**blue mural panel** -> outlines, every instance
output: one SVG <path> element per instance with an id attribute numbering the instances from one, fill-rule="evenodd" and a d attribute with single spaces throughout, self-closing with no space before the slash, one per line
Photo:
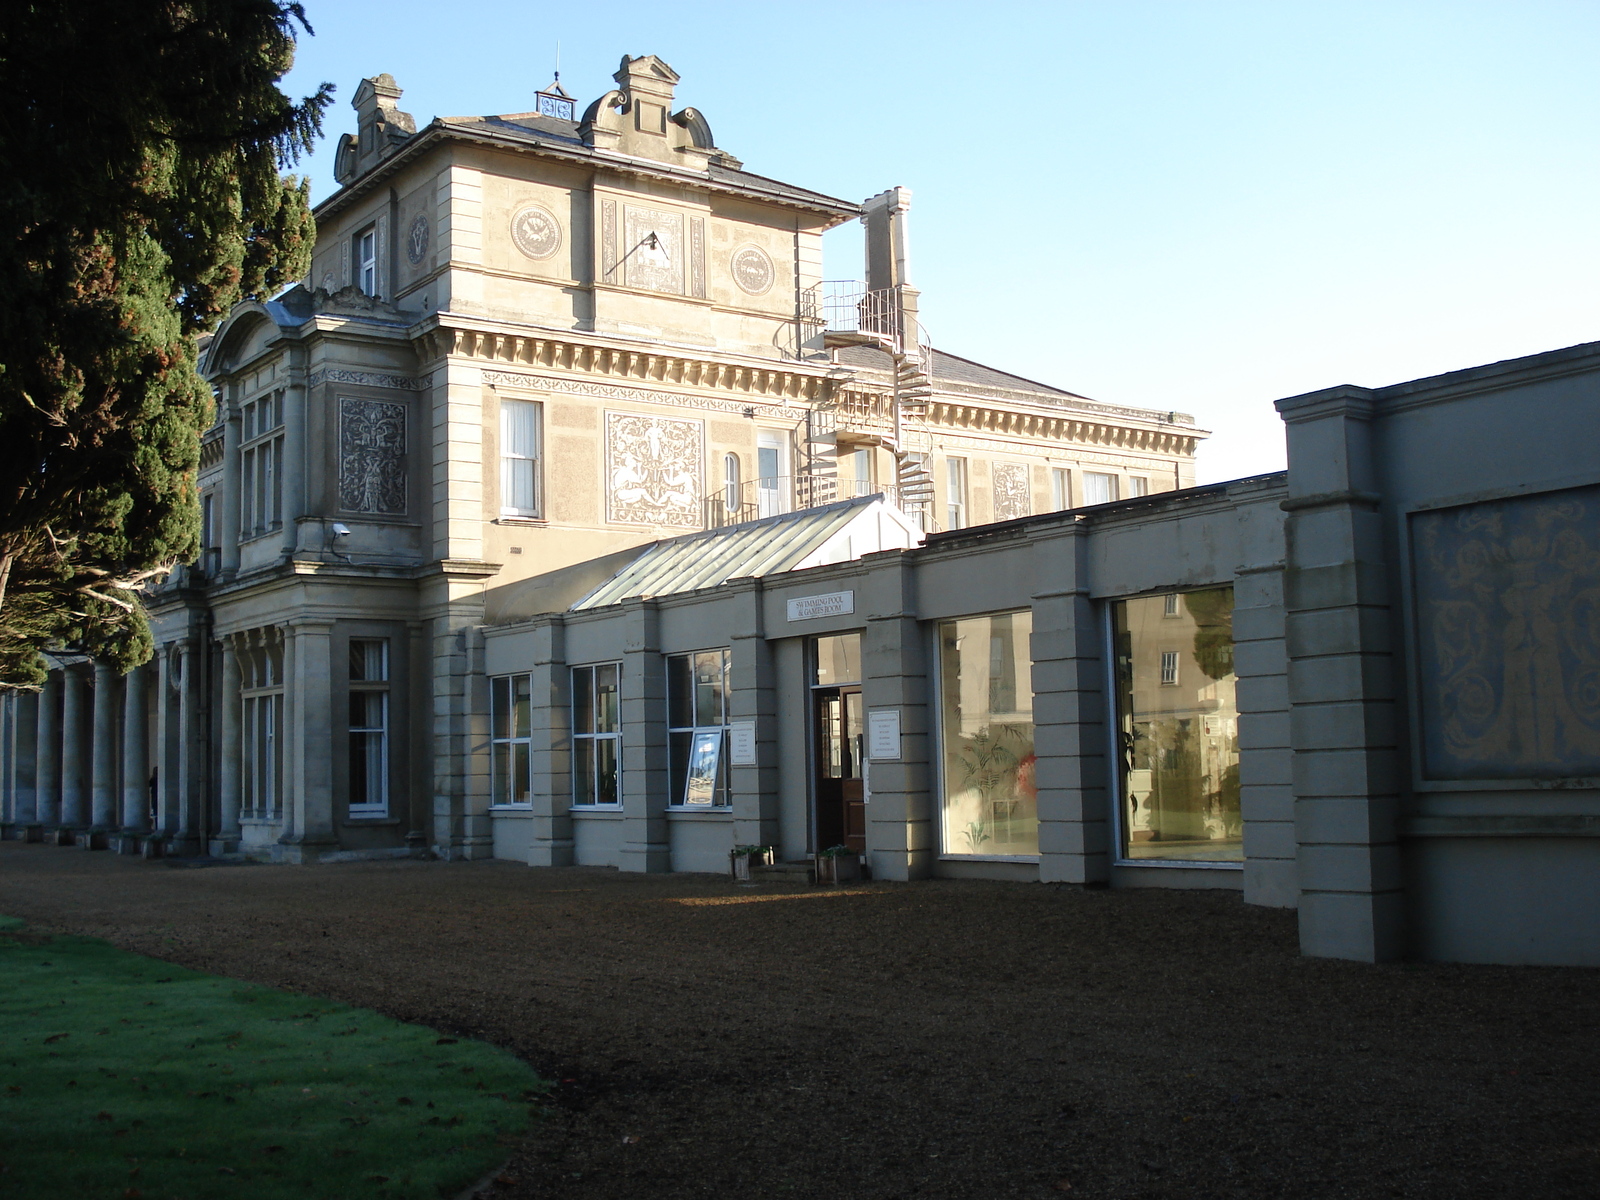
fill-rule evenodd
<path id="1" fill-rule="evenodd" d="M 1412 514 L 1410 522 L 1420 674 L 1420 712 L 1425 776 L 1431 779 L 1569 778 L 1600 775 L 1600 487 L 1586 487 Z"/>

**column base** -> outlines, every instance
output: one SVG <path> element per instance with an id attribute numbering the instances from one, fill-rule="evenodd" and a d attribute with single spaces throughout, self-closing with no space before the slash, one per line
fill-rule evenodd
<path id="1" fill-rule="evenodd" d="M 203 852 L 203 846 L 197 835 L 185 833 L 180 833 L 164 837 L 163 857 L 199 857 Z"/>
<path id="2" fill-rule="evenodd" d="M 110 845 L 111 831 L 102 828 L 78 831 L 76 838 L 76 844 L 78 848 L 89 850 L 106 850 Z"/>
<path id="3" fill-rule="evenodd" d="M 3 828 L 3 840 L 14 840 L 27 843 L 40 843 L 43 839 L 43 826 L 36 823 L 8 823 Z"/>
<path id="4" fill-rule="evenodd" d="M 207 848 L 207 855 L 214 858 L 222 858 L 239 856 L 241 852 L 241 842 L 239 837 L 236 835 L 232 837 L 213 838 L 209 840 Z"/>
<path id="5" fill-rule="evenodd" d="M 122 830 L 112 834 L 110 838 L 110 850 L 119 855 L 138 856 L 141 852 L 141 843 L 147 839 L 148 835 L 141 831 L 133 830 Z"/>
<path id="6" fill-rule="evenodd" d="M 671 871 L 671 849 L 669 843 L 631 843 L 624 845 L 620 855 L 619 869 L 623 871 L 647 873 L 665 873 Z"/>
<path id="7" fill-rule="evenodd" d="M 72 847 L 76 845 L 77 835 L 82 831 L 76 828 L 63 826 L 51 828 L 45 831 L 45 840 L 47 844 L 62 847 Z"/>
<path id="8" fill-rule="evenodd" d="M 138 854 L 145 859 L 157 859 L 165 856 L 166 846 L 165 839 L 160 835 L 148 835 L 138 840 Z"/>

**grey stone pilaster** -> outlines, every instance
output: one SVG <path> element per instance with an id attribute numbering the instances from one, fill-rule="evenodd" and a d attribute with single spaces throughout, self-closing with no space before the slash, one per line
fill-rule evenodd
<path id="1" fill-rule="evenodd" d="M 877 564 L 863 581 L 858 600 L 865 597 L 866 627 L 863 639 L 863 698 L 869 730 L 867 764 L 867 851 L 874 878 L 905 881 L 931 876 L 938 854 L 937 805 L 932 757 L 935 752 L 930 706 L 930 674 L 925 645 L 926 633 L 917 620 L 913 572 L 898 558 Z M 897 712 L 901 734 L 898 759 L 877 758 L 871 754 L 870 715 L 879 709 Z"/>
<path id="2" fill-rule="evenodd" d="M 289 350 L 289 380 L 284 391 L 284 428 L 282 498 L 282 551 L 285 558 L 293 558 L 298 548 L 300 518 L 307 513 L 307 465 L 306 442 L 307 409 L 303 362 L 304 350 L 300 345 L 292 345 Z M 332 436 L 337 436 L 338 416 L 335 411 L 331 416 Z"/>
<path id="3" fill-rule="evenodd" d="M 737 615 L 731 637 L 731 721 L 755 723 L 756 761 L 755 765 L 730 765 L 735 845 L 778 845 L 780 840 L 778 770 L 778 692 L 773 650 L 765 636 L 762 618 L 763 589 L 759 580 L 752 579 L 728 586 L 734 594 Z M 801 711 L 805 713 L 807 697 L 801 697 Z"/>
<path id="4" fill-rule="evenodd" d="M 285 671 L 289 754 L 285 774 L 285 832 L 279 840 L 283 860 L 296 863 L 315 862 L 322 853 L 337 848 L 333 825 L 333 774 L 334 719 L 331 683 L 333 622 L 302 617 L 288 622 Z"/>
<path id="5" fill-rule="evenodd" d="M 237 572 L 240 560 L 240 530 L 242 515 L 241 491 L 242 483 L 240 447 L 241 443 L 241 420 L 237 403 L 237 387 L 230 384 L 223 401 L 226 407 L 223 441 L 223 459 L 224 465 L 221 526 L 219 535 L 221 568 L 224 576 L 230 578 Z"/>
<path id="6" fill-rule="evenodd" d="M 82 667 L 69 666 L 63 669 L 61 827 L 74 830 L 86 827 L 89 816 L 90 757 L 92 750 L 91 727 L 91 700 Z"/>
<path id="7" fill-rule="evenodd" d="M 241 834 L 240 823 L 242 748 L 242 721 L 241 676 L 237 647 L 229 640 L 223 642 L 221 661 L 219 796 L 220 822 L 217 838 L 222 844 L 219 848 L 225 853 L 236 848 Z"/>
<path id="8" fill-rule="evenodd" d="M 535 631 L 531 675 L 530 743 L 533 781 L 532 786 L 533 829 L 528 862 L 535 866 L 568 866 L 574 862 L 574 839 L 570 811 L 572 799 L 570 670 L 566 661 L 564 619 L 559 615 L 547 618 Z"/>
<path id="9" fill-rule="evenodd" d="M 620 865 L 623 870 L 650 872 L 670 870 L 670 843 L 665 811 L 669 789 L 666 729 L 666 693 L 665 664 L 661 653 L 658 606 L 651 600 L 635 600 L 626 604 L 626 626 L 621 683 L 622 766 L 621 775 L 625 832 Z"/>
<path id="10" fill-rule="evenodd" d="M 1100 885 L 1108 880 L 1114 851 L 1111 818 L 1117 787 L 1110 754 L 1115 698 L 1110 694 L 1102 618 L 1088 592 L 1088 530 L 1075 524 L 1035 549 L 1044 588 L 1032 597 L 1032 677 L 1041 881 Z"/>
<path id="11" fill-rule="evenodd" d="M 37 824 L 37 786 L 38 766 L 37 739 L 41 696 L 39 692 L 14 692 L 11 699 L 12 711 L 11 765 L 13 778 L 11 792 L 11 820 L 20 827 Z"/>
<path id="12" fill-rule="evenodd" d="M 147 666 L 139 666 L 132 669 L 124 679 L 122 746 L 121 832 L 126 835 L 138 835 L 146 832 L 148 817 L 150 755 L 149 736 L 149 672 Z"/>
<path id="13" fill-rule="evenodd" d="M 1346 387 L 1277 402 L 1286 424 L 1290 462 L 1285 585 L 1286 639 L 1296 829 L 1301 949 L 1308 955 L 1372 961 L 1392 960 L 1403 953 L 1404 900 L 1396 828 L 1400 789 L 1388 591 L 1371 443 L 1372 395 L 1364 389 Z"/>
<path id="14" fill-rule="evenodd" d="M 179 715 L 177 702 L 178 670 L 181 666 L 179 649 L 175 646 L 169 645 L 158 649 L 158 682 L 156 690 L 157 721 L 156 750 L 157 767 L 156 832 L 165 837 L 175 836 L 180 825 Z"/>
<path id="15" fill-rule="evenodd" d="M 62 729 L 61 718 L 63 679 L 61 669 L 52 669 L 48 674 L 39 694 L 37 712 L 35 795 L 36 817 L 40 825 L 50 827 L 59 825 L 61 817 L 61 799 Z"/>
<path id="16" fill-rule="evenodd" d="M 94 668 L 92 785 L 91 829 L 98 836 L 117 827 L 119 791 L 118 760 L 119 677 L 109 662 L 95 661 Z"/>
<path id="17" fill-rule="evenodd" d="M 192 638 L 180 645 L 177 736 L 177 795 L 175 841 L 173 848 L 180 853 L 198 853 L 203 850 L 201 808 L 205 800 L 204 791 L 207 769 L 202 736 L 201 716 L 205 700 L 201 690 L 204 675 L 201 650 Z"/>
<path id="18" fill-rule="evenodd" d="M 1298 902 L 1292 754 L 1289 744 L 1289 711 L 1282 565 L 1261 567 L 1242 567 L 1236 572 L 1233 627 L 1237 706 L 1239 714 L 1241 804 L 1244 852 L 1243 896 L 1247 903 L 1293 908 Z"/>

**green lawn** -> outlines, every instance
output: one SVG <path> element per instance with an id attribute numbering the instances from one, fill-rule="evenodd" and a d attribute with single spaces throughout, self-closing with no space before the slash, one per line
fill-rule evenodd
<path id="1" fill-rule="evenodd" d="M 23 1200 L 126 1198 L 347 1200 L 449 1196 L 480 1178 L 508 1154 L 506 1143 L 525 1130 L 546 1085 L 517 1058 L 485 1044 L 452 1039 L 363 1010 L 190 971 L 80 937 L 32 938 L 12 919 L 0 918 L 0 1195 Z"/>

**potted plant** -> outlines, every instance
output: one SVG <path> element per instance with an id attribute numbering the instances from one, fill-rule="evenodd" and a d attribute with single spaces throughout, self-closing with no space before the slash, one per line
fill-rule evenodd
<path id="1" fill-rule="evenodd" d="M 815 875 L 817 883 L 839 883 L 856 881 L 861 878 L 861 866 L 860 855 L 843 845 L 835 845 L 815 854 Z"/>
<path id="2" fill-rule="evenodd" d="M 767 845 L 742 845 L 734 847 L 730 853 L 731 871 L 733 878 L 747 882 L 751 877 L 753 867 L 773 865 L 775 848 Z"/>

